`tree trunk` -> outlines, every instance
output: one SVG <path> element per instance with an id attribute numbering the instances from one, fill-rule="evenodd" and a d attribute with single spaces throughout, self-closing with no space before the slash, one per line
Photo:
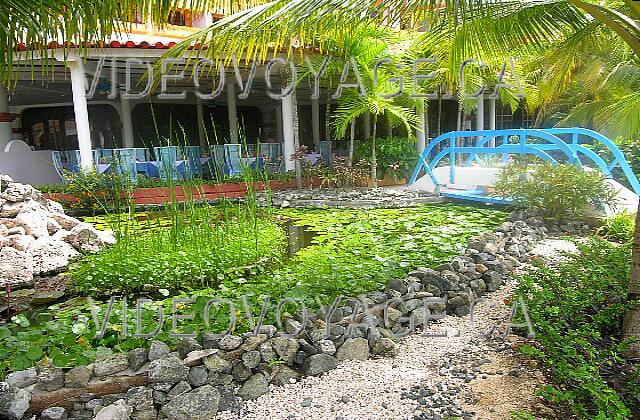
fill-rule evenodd
<path id="1" fill-rule="evenodd" d="M 628 301 L 635 300 L 640 300 L 640 203 L 636 214 L 634 235 L 632 247 L 631 271 L 627 299 Z M 637 305 L 628 311 L 625 315 L 623 327 L 623 339 L 635 338 L 635 342 L 630 345 L 625 354 L 626 358 L 640 358 L 640 305 Z"/>
<path id="2" fill-rule="evenodd" d="M 353 155 L 354 151 L 355 135 L 355 127 L 356 121 L 355 119 L 351 121 L 350 134 L 349 152 L 348 159 L 348 166 L 351 167 L 353 166 Z"/>
<path id="3" fill-rule="evenodd" d="M 377 187 L 377 167 L 376 146 L 377 124 L 377 114 L 374 114 L 373 121 L 372 139 L 371 169 L 372 187 Z"/>

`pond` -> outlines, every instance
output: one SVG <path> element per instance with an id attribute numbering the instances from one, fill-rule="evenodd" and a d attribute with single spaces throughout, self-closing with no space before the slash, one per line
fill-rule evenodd
<path id="1" fill-rule="evenodd" d="M 192 311 L 197 314 L 204 302 L 214 297 L 233 301 L 239 314 L 235 332 L 242 333 L 251 327 L 243 316 L 243 301 L 247 302 L 253 317 L 258 317 L 264 304 L 268 313 L 264 323 L 275 323 L 276 304 L 285 297 L 304 303 L 309 310 L 316 310 L 319 304 L 331 303 L 338 296 L 349 297 L 381 289 L 391 279 L 404 277 L 408 271 L 422 266 L 432 267 L 448 260 L 463 249 L 470 237 L 491 230 L 505 219 L 506 213 L 486 208 L 446 204 L 403 209 L 353 210 L 271 210 L 253 213 L 237 208 L 211 208 L 177 214 L 135 214 L 131 217 L 115 216 L 121 223 L 93 218 L 87 220 L 103 228 L 114 226 L 121 228 L 121 239 L 118 244 L 97 254 L 86 256 L 74 265 L 69 272 L 74 293 L 73 305 L 55 305 L 10 321 L 4 329 L 0 328 L 0 352 L 4 361 L 0 363 L 0 371 L 25 369 L 46 353 L 60 366 L 71 366 L 90 362 L 101 347 L 117 347 L 117 351 L 127 351 L 144 344 L 140 339 L 120 337 L 121 325 L 114 324 L 102 339 L 96 338 L 91 311 L 84 296 L 93 296 L 102 320 L 111 296 L 128 295 L 130 303 L 141 296 L 152 298 L 171 313 L 173 297 L 194 298 Z M 224 331 L 229 321 L 227 309 L 212 314 L 209 331 Z M 132 303 L 127 307 L 128 330 L 135 331 L 136 308 Z M 151 306 L 143 311 L 143 318 L 154 320 L 158 315 Z M 171 343 L 166 329 L 157 338 Z M 32 347 L 31 360 L 23 351 Z M 122 314 L 117 304 L 115 314 Z M 292 314 L 295 306 L 286 309 Z"/>

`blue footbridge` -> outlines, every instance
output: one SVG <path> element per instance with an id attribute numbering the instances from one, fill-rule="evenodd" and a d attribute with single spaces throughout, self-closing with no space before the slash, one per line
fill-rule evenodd
<path id="1" fill-rule="evenodd" d="M 512 201 L 507 197 L 492 196 L 489 192 L 500 171 L 500 167 L 507 163 L 510 155 L 534 155 L 555 165 L 562 163 L 569 163 L 595 170 L 601 171 L 618 193 L 618 207 L 635 212 L 640 194 L 640 184 L 621 150 L 607 137 L 593 130 L 578 127 L 568 128 L 486 130 L 472 131 L 455 131 L 442 134 L 431 141 L 420 156 L 418 163 L 408 184 L 408 190 L 423 190 L 440 193 L 444 197 L 455 199 L 497 204 L 508 204 Z M 617 175 L 625 178 L 631 190 L 613 179 L 613 171 L 618 168 Z M 605 150 L 598 154 L 596 150 Z"/>

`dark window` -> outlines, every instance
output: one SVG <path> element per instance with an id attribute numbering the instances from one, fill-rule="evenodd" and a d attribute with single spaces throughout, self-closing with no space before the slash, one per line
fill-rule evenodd
<path id="1" fill-rule="evenodd" d="M 25 142 L 37 150 L 73 150 L 78 149 L 74 111 L 72 106 L 31 108 L 24 111 L 21 116 L 23 137 Z M 92 143 L 92 148 L 111 148 L 118 147 L 121 143 L 121 125 L 119 116 L 115 108 L 109 105 L 89 105 L 88 109 Z"/>

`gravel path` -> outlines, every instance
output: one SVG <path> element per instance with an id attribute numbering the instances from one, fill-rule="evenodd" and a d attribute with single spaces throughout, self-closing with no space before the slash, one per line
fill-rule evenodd
<path id="1" fill-rule="evenodd" d="M 432 324 L 430 334 L 447 332 L 448 337 L 431 337 L 418 332 L 400 342 L 398 357 L 343 362 L 335 369 L 319 377 L 307 377 L 295 383 L 279 387 L 272 386 L 270 392 L 244 405 L 239 413 L 222 412 L 217 415 L 219 419 L 368 419 L 440 419 L 455 416 L 466 418 L 509 418 L 508 412 L 490 407 L 482 407 L 477 414 L 473 405 L 483 399 L 496 401 L 504 398 L 498 385 L 495 397 L 487 396 L 477 384 L 484 379 L 495 388 L 502 380 L 509 387 L 516 386 L 513 378 L 527 377 L 529 381 L 522 383 L 522 393 L 517 389 L 507 390 L 525 409 L 537 404 L 533 395 L 534 383 L 542 380 L 541 375 L 529 366 L 520 368 L 510 348 L 518 339 L 509 335 L 506 340 L 495 337 L 504 330 L 510 311 L 509 299 L 515 286 L 514 282 L 509 282 L 486 297 L 486 301 L 475 306 L 473 326 L 469 316 L 462 317 L 448 316 Z M 569 241 L 559 240 L 546 240 L 540 242 L 533 254 L 548 258 L 557 255 L 558 250 L 570 250 Z M 494 325 L 498 327 L 491 337 L 484 336 Z M 513 404 L 505 409 L 514 410 Z M 507 378 L 496 382 L 497 377 Z"/>

